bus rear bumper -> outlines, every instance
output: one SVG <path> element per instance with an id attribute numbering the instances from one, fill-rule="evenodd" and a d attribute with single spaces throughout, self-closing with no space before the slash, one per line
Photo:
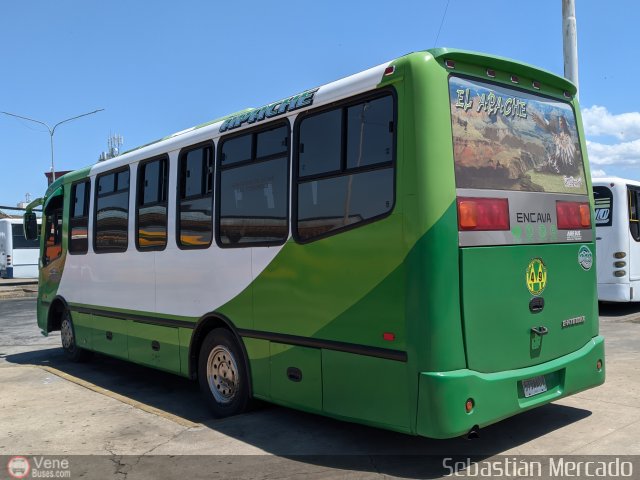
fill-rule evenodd
<path id="1" fill-rule="evenodd" d="M 638 289 L 640 286 L 640 282 L 635 282 L 630 283 L 619 283 L 611 284 L 599 283 L 597 284 L 598 296 L 598 301 L 624 302 L 635 301 L 639 301 L 639 298 L 635 298 L 640 291 Z M 634 290 L 633 286 L 634 283 L 638 284 Z"/>
<path id="2" fill-rule="evenodd" d="M 475 426 L 483 427 L 519 413 L 603 383 L 605 379 L 604 352 L 604 337 L 598 336 L 593 338 L 582 348 L 569 354 L 545 363 L 520 369 L 493 373 L 483 373 L 465 369 L 446 372 L 424 372 L 420 374 L 419 387 L 419 398 L 417 418 L 417 434 L 433 438 L 450 438 L 466 434 Z M 544 375 L 548 391 L 527 398 L 523 396 L 522 380 L 533 378 Z M 468 399 L 473 399 L 473 407 L 470 413 L 466 412 L 465 405 Z M 602 367 L 599 371 L 596 367 L 598 360 L 602 360 Z"/>

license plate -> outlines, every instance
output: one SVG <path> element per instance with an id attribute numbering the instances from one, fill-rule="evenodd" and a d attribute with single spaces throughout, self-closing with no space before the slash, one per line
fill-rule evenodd
<path id="1" fill-rule="evenodd" d="M 522 380 L 522 384 L 525 398 L 528 398 L 547 391 L 546 381 L 544 376 L 540 376 L 529 379 Z"/>

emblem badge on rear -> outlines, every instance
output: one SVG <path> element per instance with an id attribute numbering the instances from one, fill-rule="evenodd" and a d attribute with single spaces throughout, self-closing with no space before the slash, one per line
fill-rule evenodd
<path id="1" fill-rule="evenodd" d="M 545 289 L 547 281 L 547 269 L 542 259 L 540 258 L 533 258 L 529 263 L 526 272 L 526 286 L 530 293 L 535 296 L 539 296 Z"/>
<path id="2" fill-rule="evenodd" d="M 579 265 L 584 269 L 582 270 L 588 271 L 591 269 L 593 261 L 593 256 L 591 251 L 588 247 L 584 245 L 580 247 L 578 254 L 578 261 Z"/>

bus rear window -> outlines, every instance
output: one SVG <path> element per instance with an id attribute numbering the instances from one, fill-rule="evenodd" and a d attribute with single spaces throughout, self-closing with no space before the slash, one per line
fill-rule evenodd
<path id="1" fill-rule="evenodd" d="M 608 226 L 612 226 L 613 206 L 613 194 L 609 188 L 602 186 L 594 186 L 593 190 L 595 206 L 595 221 L 597 227 Z"/>
<path id="2" fill-rule="evenodd" d="M 458 188 L 487 189 L 587 194 L 582 155 L 574 113 L 570 104 L 552 99 L 480 81 L 451 76 L 449 82 L 456 181 Z"/>
<path id="3" fill-rule="evenodd" d="M 26 240 L 24 236 L 24 230 L 22 224 L 12 224 L 13 248 L 16 249 L 39 249 L 39 239 L 33 240 Z"/>

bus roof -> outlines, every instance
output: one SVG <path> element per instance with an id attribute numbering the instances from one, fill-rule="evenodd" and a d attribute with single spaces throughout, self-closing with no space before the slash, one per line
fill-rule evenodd
<path id="1" fill-rule="evenodd" d="M 608 186 L 612 184 L 615 185 L 627 185 L 640 186 L 640 181 L 631 179 L 625 179 L 625 178 L 610 176 L 612 177 L 600 177 L 591 179 L 594 186 Z"/>

